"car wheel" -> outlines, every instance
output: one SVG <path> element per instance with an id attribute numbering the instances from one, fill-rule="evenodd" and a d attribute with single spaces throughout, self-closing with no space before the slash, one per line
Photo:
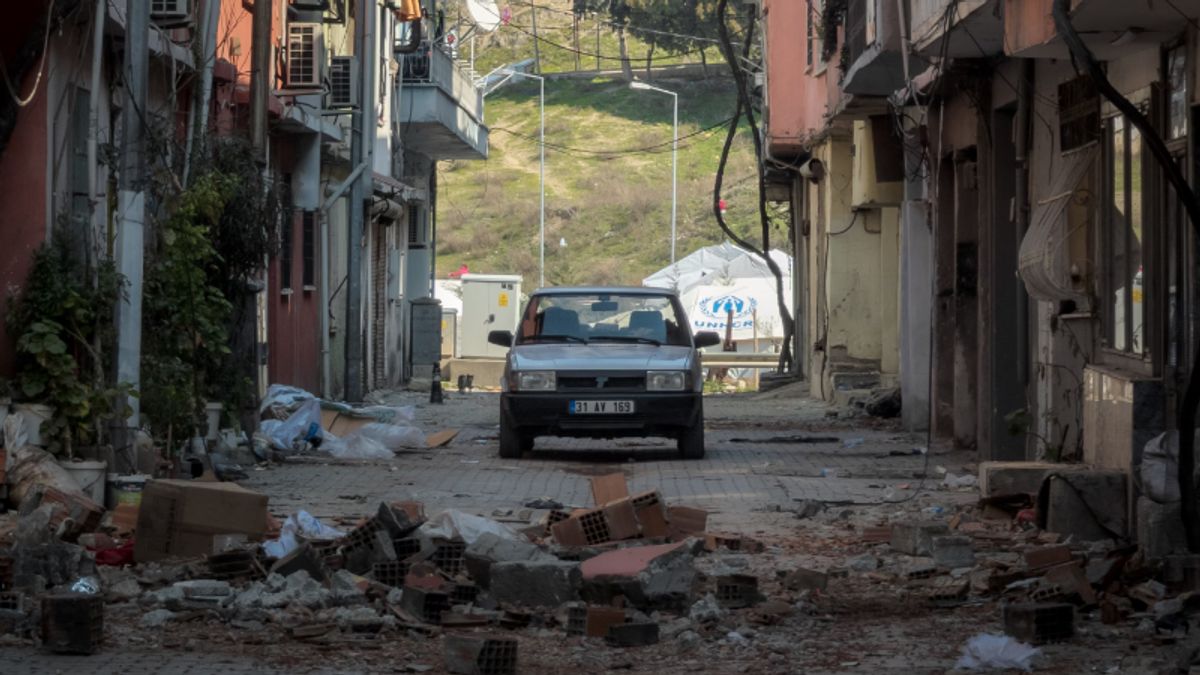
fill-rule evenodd
<path id="1" fill-rule="evenodd" d="M 687 459 L 700 459 L 704 457 L 705 453 L 705 446 L 703 420 L 701 418 L 696 425 L 682 432 L 678 438 L 678 449 L 682 458 Z"/>
<path id="2" fill-rule="evenodd" d="M 512 459 L 520 458 L 523 452 L 531 447 L 532 443 L 528 440 L 522 437 L 517 430 L 513 428 L 502 418 L 500 426 L 499 443 L 499 455 L 501 458 Z"/>

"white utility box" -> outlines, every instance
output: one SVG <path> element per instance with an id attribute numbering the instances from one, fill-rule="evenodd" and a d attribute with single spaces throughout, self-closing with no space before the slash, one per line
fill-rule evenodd
<path id="1" fill-rule="evenodd" d="M 490 344 L 487 339 L 489 332 L 495 330 L 515 331 L 519 319 L 522 277 L 515 275 L 468 274 L 461 276 L 463 309 L 458 328 L 460 336 L 460 356 L 466 358 L 504 358 L 508 348 Z"/>

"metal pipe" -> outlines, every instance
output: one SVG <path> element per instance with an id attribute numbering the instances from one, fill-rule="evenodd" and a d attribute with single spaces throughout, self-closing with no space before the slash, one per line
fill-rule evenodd
<path id="1" fill-rule="evenodd" d="M 540 117 L 539 136 L 539 182 L 540 204 L 539 222 L 540 242 L 539 267 L 539 286 L 545 288 L 545 144 L 544 140 L 545 126 L 545 111 L 544 78 L 537 75 L 539 82 Z"/>
<path id="2" fill-rule="evenodd" d="M 374 41 L 373 30 L 377 3 L 373 0 L 360 0 L 355 29 L 355 53 L 360 65 L 360 103 L 354 114 L 354 127 L 351 146 L 351 163 L 356 166 L 364 164 L 363 171 L 351 186 L 347 259 L 347 298 L 345 359 L 345 399 L 354 402 L 361 401 L 364 393 L 363 370 L 362 281 L 362 242 L 365 230 L 365 201 L 371 193 L 371 172 L 365 170 L 373 165 L 374 127 Z"/>
<path id="3" fill-rule="evenodd" d="M 90 242 L 95 233 L 95 213 L 98 202 L 97 192 L 98 172 L 98 140 L 100 121 L 100 99 L 101 75 L 103 55 L 104 28 L 107 17 L 107 0 L 96 0 L 94 11 L 94 25 L 89 120 L 89 132 L 87 145 L 88 179 L 88 201 L 91 218 L 88 238 Z"/>
<path id="4" fill-rule="evenodd" d="M 208 111 L 210 105 L 214 70 L 216 58 L 216 36 L 219 29 L 219 0 L 206 0 L 204 7 L 203 26 L 203 40 L 201 90 L 198 104 L 191 107 L 189 111 L 188 133 L 186 143 L 183 184 L 186 188 L 189 182 L 194 145 L 199 145 L 202 153 L 204 148 L 208 124 Z M 195 126 L 197 118 L 200 126 Z"/>
<path id="5" fill-rule="evenodd" d="M 271 54 L 272 2 L 255 2 L 252 17 L 251 112 L 251 141 L 259 162 L 266 163 L 266 148 L 268 101 L 270 88 Z"/>
<path id="6" fill-rule="evenodd" d="M 1015 152 L 1016 176 L 1014 194 L 1016 209 L 1016 233 L 1018 250 L 1028 230 L 1030 214 L 1028 190 L 1029 172 L 1029 148 L 1033 99 L 1033 84 L 1035 76 L 1035 62 L 1030 59 L 1022 59 L 1021 72 L 1018 78 Z M 1027 386 L 1029 382 L 1029 297 L 1022 283 L 1018 278 L 1017 305 L 1017 374 L 1020 382 Z"/>

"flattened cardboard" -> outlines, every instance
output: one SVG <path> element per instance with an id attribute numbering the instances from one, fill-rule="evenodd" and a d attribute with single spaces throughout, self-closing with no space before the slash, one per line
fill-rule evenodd
<path id="1" fill-rule="evenodd" d="M 369 417 L 358 417 L 334 410 L 321 410 L 321 427 L 335 436 L 342 437 L 347 435 L 376 420 Z"/>
<path id="2" fill-rule="evenodd" d="M 267 496 L 240 487 L 235 484 L 172 480 L 151 480 L 146 483 L 138 513 L 135 561 L 144 562 L 175 556 L 187 557 L 208 555 L 212 550 L 214 534 L 246 534 L 250 540 L 262 539 L 267 527 Z"/>

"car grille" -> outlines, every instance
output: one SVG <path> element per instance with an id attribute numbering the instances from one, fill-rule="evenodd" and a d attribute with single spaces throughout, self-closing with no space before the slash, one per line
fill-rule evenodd
<path id="1" fill-rule="evenodd" d="M 557 387 L 559 391 L 571 391 L 578 392 L 589 391 L 594 392 L 645 391 L 645 376 L 641 374 L 635 375 L 624 374 L 618 375 L 602 375 L 558 374 L 557 379 Z"/>

